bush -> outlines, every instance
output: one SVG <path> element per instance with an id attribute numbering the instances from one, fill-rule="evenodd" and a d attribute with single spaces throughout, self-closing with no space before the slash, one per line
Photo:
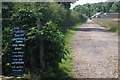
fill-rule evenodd
<path id="1" fill-rule="evenodd" d="M 77 12 L 71 11 L 65 8 L 62 4 L 54 3 L 8 3 L 3 3 L 3 8 L 2 6 L 3 12 L 3 55 L 3 69 L 4 75 L 8 75 L 10 72 L 10 65 L 8 66 L 5 65 L 9 63 L 10 63 L 11 45 L 12 32 L 12 28 L 15 26 L 21 26 L 22 29 L 27 30 L 25 31 L 26 39 L 26 44 L 25 55 L 26 53 L 25 62 L 26 62 L 25 67 L 25 71 L 24 73 L 30 72 L 30 74 L 40 75 L 38 74 L 40 74 L 44 77 L 56 77 L 60 76 L 55 72 L 61 72 L 61 70 L 58 65 L 64 57 L 68 52 L 68 51 L 65 46 L 65 43 L 63 38 L 66 31 L 69 26 L 69 28 L 73 25 L 74 25 L 79 22 L 83 22 L 87 19 L 86 18 L 84 15 L 80 14 Z M 44 54 L 45 52 L 44 59 L 46 64 L 46 70 L 42 70 L 41 67 L 40 60 L 39 47 L 41 43 L 40 42 L 41 38 L 43 39 L 44 43 Z M 37 22 L 40 21 L 41 21 L 41 25 L 43 26 L 41 31 L 38 31 L 37 28 Z M 10 13 L 9 17 L 7 14 Z M 7 24 L 5 23 L 8 22 Z M 50 73 L 52 74 L 47 74 Z M 7 16 L 7 20 L 6 18 Z"/>

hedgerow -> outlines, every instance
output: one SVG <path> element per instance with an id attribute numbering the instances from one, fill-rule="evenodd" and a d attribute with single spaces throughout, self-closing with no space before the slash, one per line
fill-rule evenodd
<path id="1" fill-rule="evenodd" d="M 9 75 L 10 71 L 10 61 L 11 47 L 12 29 L 13 27 L 18 26 L 25 30 L 26 39 L 25 60 L 25 70 L 23 74 L 30 72 L 30 74 L 39 74 L 43 77 L 58 77 L 58 75 L 56 72 L 56 71 L 60 72 L 62 70 L 60 70 L 58 65 L 64 57 L 65 55 L 69 53 L 69 52 L 66 48 L 64 40 L 64 33 L 66 32 L 67 28 L 69 28 L 77 23 L 86 21 L 86 17 L 80 13 L 66 9 L 65 8 L 62 4 L 54 3 L 35 3 L 31 2 L 23 3 L 19 3 L 5 2 L 7 3 L 3 3 L 2 11 L 3 17 L 2 15 L 3 23 L 3 74 L 5 75 Z M 39 47 L 41 43 L 40 42 L 41 38 L 43 40 L 44 44 L 44 59 L 46 68 L 44 69 L 41 68 L 40 60 L 39 56 Z M 41 23 L 42 27 L 40 31 L 37 28 L 37 22 L 39 21 Z"/>

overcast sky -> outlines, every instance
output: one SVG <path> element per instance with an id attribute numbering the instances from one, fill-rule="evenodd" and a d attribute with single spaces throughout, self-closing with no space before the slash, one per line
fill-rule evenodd
<path id="1" fill-rule="evenodd" d="M 76 1 L 76 3 L 72 4 L 71 5 L 71 9 L 77 5 L 82 5 L 88 3 L 96 3 L 101 2 L 105 2 L 107 0 L 80 0 Z"/>

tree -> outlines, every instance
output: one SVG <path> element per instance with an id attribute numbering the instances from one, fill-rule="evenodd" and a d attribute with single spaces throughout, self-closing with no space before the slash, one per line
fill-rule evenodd
<path id="1" fill-rule="evenodd" d="M 86 15 L 87 16 L 89 16 L 89 8 L 81 5 L 79 5 L 74 8 L 72 9 L 80 13 L 82 13 Z"/>
<path id="2" fill-rule="evenodd" d="M 110 9 L 110 12 L 116 12 L 120 13 L 120 2 L 115 2 Z"/>
<path id="3" fill-rule="evenodd" d="M 100 3 L 96 3 L 90 4 L 89 3 L 82 5 L 78 5 L 73 8 L 73 10 L 77 11 L 78 12 L 82 13 L 89 17 L 97 13 L 98 12 L 106 13 L 113 12 L 120 12 L 120 7 L 119 9 L 120 5 L 120 2 L 98 2 Z"/>

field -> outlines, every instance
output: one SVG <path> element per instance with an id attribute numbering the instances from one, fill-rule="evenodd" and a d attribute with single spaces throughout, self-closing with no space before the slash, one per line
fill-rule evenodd
<path id="1" fill-rule="evenodd" d="M 120 20 L 118 19 L 108 18 L 100 19 L 98 18 L 94 18 L 93 21 L 101 25 L 102 26 L 107 28 L 115 32 L 116 32 L 120 33 L 120 28 L 119 23 L 120 25 Z"/>

